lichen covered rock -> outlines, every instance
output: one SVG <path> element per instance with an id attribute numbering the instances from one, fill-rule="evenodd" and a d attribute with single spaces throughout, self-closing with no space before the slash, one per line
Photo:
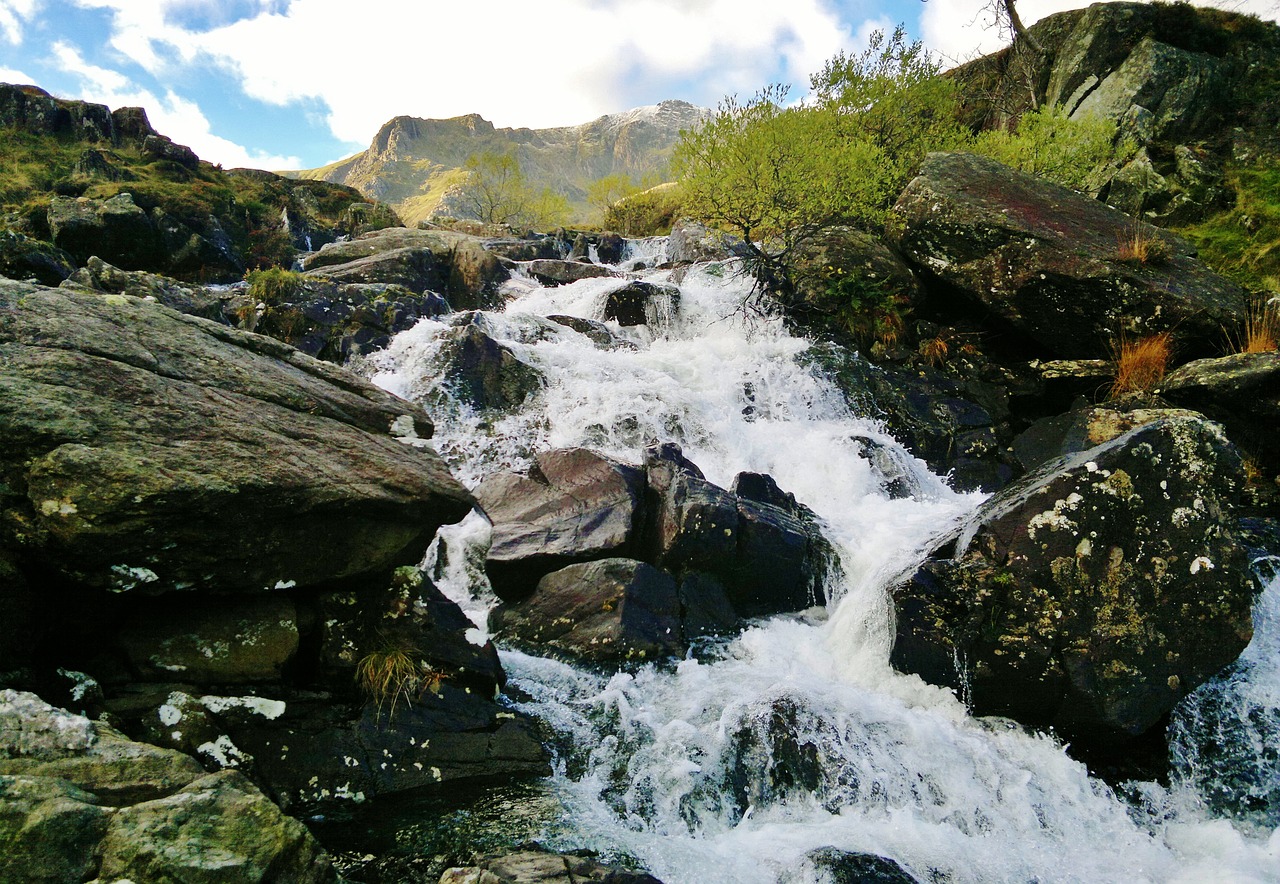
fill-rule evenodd
<path id="1" fill-rule="evenodd" d="M 1237 657 L 1252 636 L 1251 607 L 1256 589 L 1244 548 L 1236 542 L 1232 506 L 1242 478 L 1239 457 L 1217 426 L 1193 416 L 1158 419 L 1094 448 L 1053 461 L 988 501 L 957 537 L 893 594 L 898 622 L 892 665 L 962 692 L 977 714 L 1000 714 L 1037 727 L 1053 727 L 1067 739 L 1087 745 L 1116 747 L 1156 726 L 1175 703 Z"/>

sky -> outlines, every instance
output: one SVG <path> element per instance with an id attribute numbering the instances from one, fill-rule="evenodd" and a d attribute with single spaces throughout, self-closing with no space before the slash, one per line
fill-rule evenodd
<path id="1" fill-rule="evenodd" d="M 154 128 L 214 163 L 279 170 L 317 167 L 364 149 L 384 122 L 399 114 L 436 119 L 477 112 L 498 126 L 539 128 L 584 123 L 603 115 L 674 98 L 713 108 L 725 95 L 749 96 L 770 83 L 793 84 L 792 97 L 802 94 L 812 73 L 837 51 L 859 52 L 874 29 L 891 30 L 897 24 L 952 63 L 998 48 L 1004 41 L 982 10 L 986 0 L 462 0 L 48 0 L 0 0 L 0 82 L 34 84 L 57 96 L 146 109 Z M 1018 0 L 1026 24 L 1053 12 L 1086 4 L 1086 0 Z M 1278 0 L 1218 0 L 1224 5 L 1276 18 Z"/>

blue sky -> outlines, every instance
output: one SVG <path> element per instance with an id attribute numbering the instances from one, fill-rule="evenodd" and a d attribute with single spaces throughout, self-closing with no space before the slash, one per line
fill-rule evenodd
<path id="1" fill-rule="evenodd" d="M 771 82 L 793 83 L 801 91 L 810 75 L 838 50 L 858 51 L 871 30 L 904 22 L 911 34 L 950 59 L 963 59 L 1001 45 L 981 11 L 985 0 L 479 0 L 445 3 L 434 0 L 0 0 L 0 82 L 33 83 L 58 96 L 146 108 L 155 129 L 195 149 L 202 158 L 225 165 L 280 169 L 318 166 L 365 148 L 381 124 L 393 116 L 446 117 L 476 112 L 500 126 L 542 127 L 583 123 L 605 114 L 674 97 L 711 107 L 727 93 L 748 94 Z M 1019 0 L 1027 22 L 1084 0 Z M 1250 8 L 1274 18 L 1275 0 L 1243 0 L 1225 5 Z"/>

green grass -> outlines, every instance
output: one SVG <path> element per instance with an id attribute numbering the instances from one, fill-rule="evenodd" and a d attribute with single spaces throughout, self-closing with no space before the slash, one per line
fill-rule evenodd
<path id="1" fill-rule="evenodd" d="M 1252 290 L 1280 291 L 1280 169 L 1265 167 L 1234 169 L 1228 176 L 1237 194 L 1236 206 L 1201 222 L 1178 230 L 1196 246 L 1203 261 L 1217 271 Z"/>

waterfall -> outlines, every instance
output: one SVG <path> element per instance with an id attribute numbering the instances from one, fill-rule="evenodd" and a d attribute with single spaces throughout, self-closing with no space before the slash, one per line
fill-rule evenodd
<path id="1" fill-rule="evenodd" d="M 546 722 L 557 736 L 555 785 L 567 820 L 544 833 L 558 848 L 594 848 L 606 857 L 634 859 L 667 883 L 817 881 L 801 857 L 826 846 L 893 857 L 922 881 L 1280 881 L 1280 831 L 1274 809 L 1277 746 L 1243 725 L 1229 736 L 1240 766 L 1260 759 L 1263 780 L 1241 810 L 1213 794 L 1222 784 L 1206 723 L 1222 704 L 1276 718 L 1280 692 L 1280 580 L 1273 580 L 1259 604 L 1259 637 L 1236 669 L 1187 700 L 1175 724 L 1175 778 L 1168 787 L 1139 782 L 1118 792 L 1090 775 L 1057 741 L 1007 721 L 973 719 L 951 693 L 889 669 L 893 622 L 887 581 L 920 559 L 933 537 L 974 510 L 982 497 L 956 493 L 887 435 L 875 416 L 857 414 L 813 364 L 810 344 L 774 321 L 740 309 L 750 286 L 731 263 L 692 268 L 680 281 L 680 308 L 659 327 L 615 328 L 620 345 L 603 350 L 582 334 L 545 318 L 557 314 L 600 320 L 604 296 L 622 281 L 596 278 L 552 289 L 519 275 L 507 284 L 508 308 L 483 317 L 484 330 L 545 374 L 548 385 L 518 412 L 494 418 L 449 401 L 433 362 L 448 321 L 424 320 L 371 360 L 375 382 L 400 395 L 428 403 L 438 426 L 434 444 L 469 486 L 496 470 L 526 467 L 539 449 L 579 445 L 637 464 L 648 441 L 677 441 L 711 481 L 726 487 L 738 471 L 765 472 L 818 514 L 843 566 L 826 609 L 756 622 L 734 639 L 709 642 L 678 664 L 607 676 L 525 654 L 502 653 L 523 708 Z M 492 601 L 482 590 L 487 523 L 477 516 L 444 530 L 432 554 L 434 578 L 476 619 Z M 664 258 L 665 240 L 633 242 L 620 268 L 652 267 Z M 905 472 L 914 496 L 895 499 L 885 488 Z M 645 270 L 645 280 L 668 283 L 669 272 Z M 869 457 L 868 439 L 888 457 Z"/>

